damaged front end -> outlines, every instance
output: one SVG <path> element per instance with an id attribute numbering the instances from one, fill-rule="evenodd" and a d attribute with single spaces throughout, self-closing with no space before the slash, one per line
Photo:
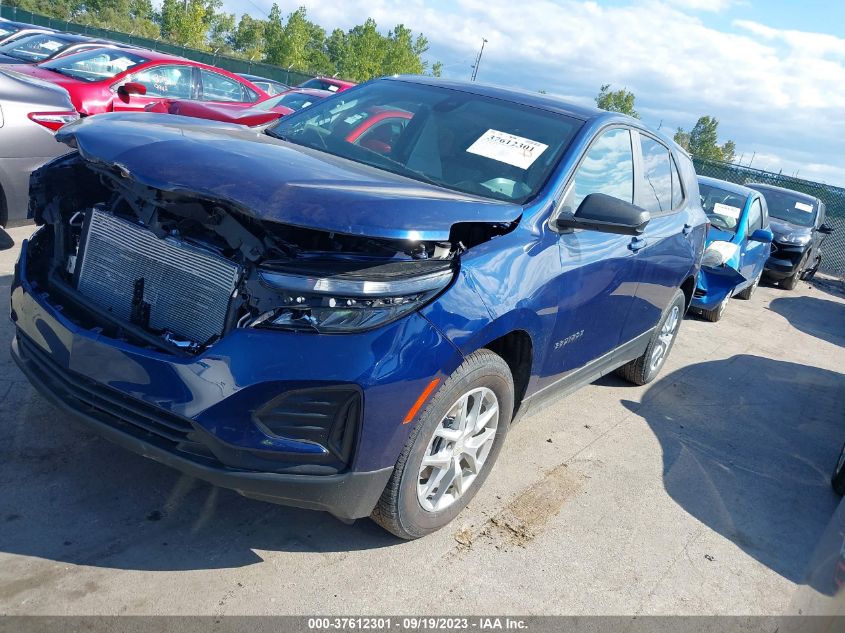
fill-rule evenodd
<path id="1" fill-rule="evenodd" d="M 447 287 L 455 275 L 461 251 L 473 243 L 509 229 L 508 225 L 454 225 L 448 241 L 421 241 L 367 237 L 295 226 L 257 218 L 227 201 L 179 191 L 163 191 L 138 182 L 124 167 L 85 159 L 74 152 L 34 172 L 31 184 L 31 212 L 42 229 L 30 240 L 28 270 L 31 278 L 72 321 L 115 339 L 176 354 L 196 354 L 237 328 L 265 328 L 333 334 L 366 331 L 394 321 L 424 305 Z"/>
<path id="2" fill-rule="evenodd" d="M 712 310 L 732 295 L 735 288 L 747 281 L 739 271 L 739 247 L 732 242 L 713 240 L 707 247 L 703 255 L 701 268 L 693 298 L 692 307 L 699 310 Z"/>

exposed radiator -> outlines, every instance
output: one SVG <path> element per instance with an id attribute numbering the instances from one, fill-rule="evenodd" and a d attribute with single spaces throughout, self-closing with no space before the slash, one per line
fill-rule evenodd
<path id="1" fill-rule="evenodd" d="M 240 268 L 229 260 L 171 238 L 160 239 L 148 229 L 95 208 L 91 210 L 81 252 L 82 259 L 79 271 L 77 287 L 80 293 L 120 319 L 154 331 L 168 331 L 176 337 L 202 344 L 223 332 L 229 304 L 240 274 Z"/>

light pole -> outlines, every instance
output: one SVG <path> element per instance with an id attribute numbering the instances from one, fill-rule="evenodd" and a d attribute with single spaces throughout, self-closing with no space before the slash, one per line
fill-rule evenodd
<path id="1" fill-rule="evenodd" d="M 475 63 L 472 68 L 473 68 L 473 72 L 471 76 L 471 81 L 475 81 L 477 76 L 478 70 L 483 53 L 484 47 L 488 41 L 486 38 L 482 38 L 482 45 L 480 50 L 477 56 Z"/>

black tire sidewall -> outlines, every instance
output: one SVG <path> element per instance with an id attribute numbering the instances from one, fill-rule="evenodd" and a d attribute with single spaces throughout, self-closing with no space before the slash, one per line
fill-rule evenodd
<path id="1" fill-rule="evenodd" d="M 398 517 L 404 531 L 416 537 L 431 533 L 451 522 L 473 498 L 488 476 L 503 446 L 512 415 L 514 398 L 512 378 L 506 364 L 501 360 L 501 365 L 490 363 L 471 365 L 463 375 L 457 376 L 464 365 L 453 375 L 457 380 L 450 379 L 436 395 L 420 420 L 414 435 L 414 442 L 410 450 L 401 475 L 398 499 Z M 480 473 L 460 499 L 441 512 L 427 512 L 419 503 L 416 490 L 421 462 L 435 429 L 458 399 L 464 394 L 478 387 L 488 387 L 495 393 L 499 404 L 500 414 L 495 441 Z"/>

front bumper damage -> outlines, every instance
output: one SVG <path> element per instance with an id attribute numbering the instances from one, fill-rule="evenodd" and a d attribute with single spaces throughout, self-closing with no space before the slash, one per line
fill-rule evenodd
<path id="1" fill-rule="evenodd" d="M 460 364 L 459 352 L 423 317 L 417 313 L 377 330 L 342 336 L 326 336 L 289 332 L 236 329 L 196 356 L 178 356 L 103 335 L 102 329 L 75 322 L 56 298 L 28 274 L 31 245 L 40 238 L 44 228 L 23 245 L 12 286 L 11 317 L 17 328 L 11 355 L 40 393 L 88 428 L 116 444 L 190 475 L 254 498 L 292 506 L 328 511 L 342 520 L 369 516 L 388 480 L 397 457 L 413 425 L 402 425 L 403 417 L 426 384 Z M 348 429 L 353 440 L 345 462 L 309 441 L 293 440 L 268 433 L 255 414 L 286 392 L 348 388 L 360 391 L 362 407 Z M 385 362 L 401 353 L 403 363 Z"/>
<path id="2" fill-rule="evenodd" d="M 776 280 L 780 280 L 791 276 L 801 271 L 810 246 L 788 245 L 774 241 L 772 245 L 772 251 L 764 266 L 764 273 L 770 278 Z"/>
<path id="3" fill-rule="evenodd" d="M 748 281 L 739 272 L 727 265 L 716 267 L 702 267 L 698 279 L 691 306 L 694 310 L 713 310 L 723 301 L 733 294 L 736 288 Z"/>

